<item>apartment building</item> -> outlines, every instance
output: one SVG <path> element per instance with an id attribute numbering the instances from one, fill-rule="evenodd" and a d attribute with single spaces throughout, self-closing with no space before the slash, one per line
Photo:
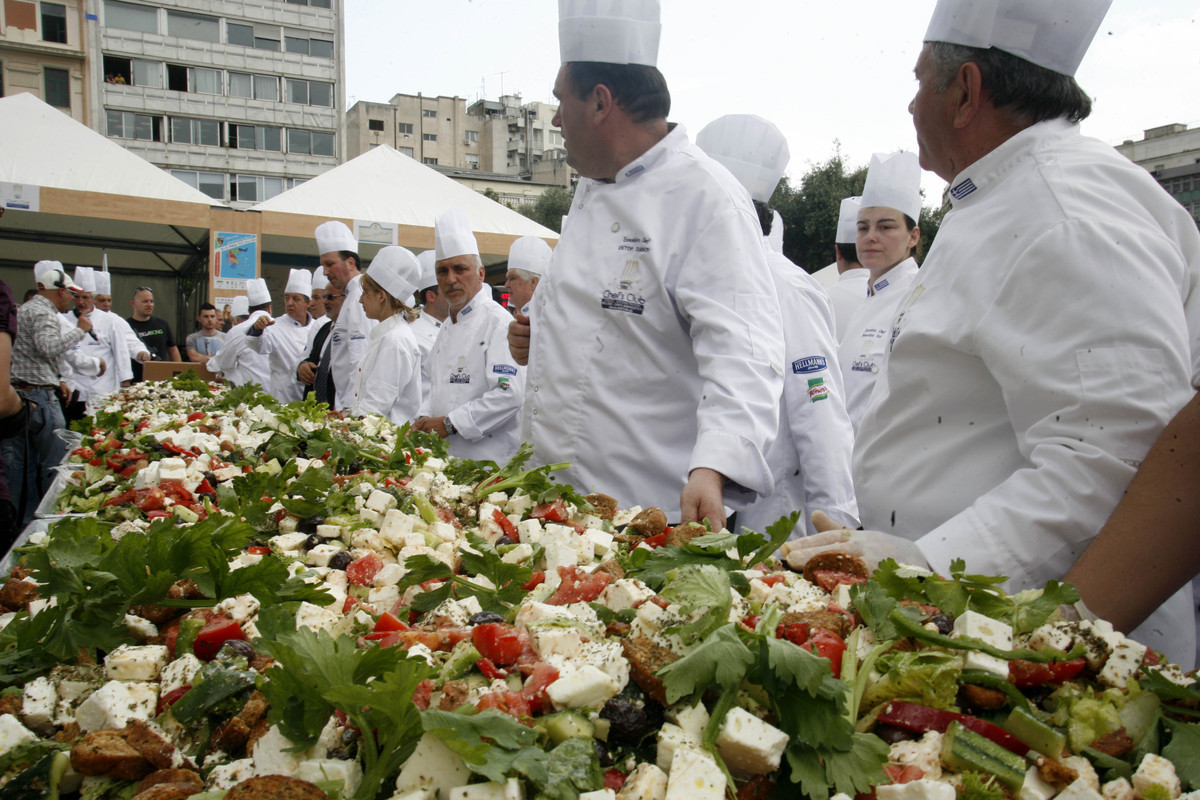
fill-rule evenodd
<path id="1" fill-rule="evenodd" d="M 89 110 L 86 88 L 86 25 L 84 0 L 61 0 L 57 2 L 40 2 L 36 0 L 5 0 L 0 5 L 0 97 L 28 91 L 49 104 L 62 110 L 78 121 L 87 124 Z"/>
<path id="2" fill-rule="evenodd" d="M 1138 141 L 1128 140 L 1116 147 L 1118 151 L 1150 172 L 1162 186 L 1188 210 L 1200 227 L 1200 128 L 1190 128 L 1183 124 L 1171 124 L 1145 130 L 1143 139 Z"/>

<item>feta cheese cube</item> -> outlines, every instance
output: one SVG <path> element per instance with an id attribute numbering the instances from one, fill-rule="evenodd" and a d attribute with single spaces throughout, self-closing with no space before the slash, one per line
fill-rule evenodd
<path id="1" fill-rule="evenodd" d="M 609 582 L 596 601 L 613 611 L 618 611 L 637 607 L 654 596 L 655 592 L 639 579 L 622 578 Z"/>
<path id="2" fill-rule="evenodd" d="M 377 587 L 394 586 L 401 580 L 407 571 L 403 565 L 396 563 L 391 563 L 383 566 L 375 575 L 372 580 L 372 586 Z"/>
<path id="3" fill-rule="evenodd" d="M 83 731 L 124 727 L 132 718 L 147 721 L 153 717 L 157 704 L 159 683 L 110 680 L 81 703 L 76 712 L 76 721 Z"/>
<path id="4" fill-rule="evenodd" d="M 735 707 L 728 713 L 717 738 L 717 749 L 733 775 L 746 777 L 771 773 L 779 768 L 781 757 L 790 739 L 786 733 L 739 707 Z"/>
<path id="5" fill-rule="evenodd" d="M 1132 786 L 1128 780 L 1124 778 L 1119 778 L 1115 780 L 1107 782 L 1102 786 L 1101 793 L 1105 800 L 1135 800 L 1136 795 Z"/>
<path id="6" fill-rule="evenodd" d="M 450 800 L 451 789 L 467 785 L 471 774 L 462 759 L 433 734 L 425 733 L 419 741 L 413 753 L 400 770 L 396 783 L 397 794 L 423 790 L 435 791 L 438 800 Z"/>
<path id="7" fill-rule="evenodd" d="M 1026 772 L 1025 779 L 1017 795 L 1018 800 L 1050 800 L 1058 791 L 1054 786 L 1042 778 L 1036 766 L 1032 766 Z"/>
<path id="8" fill-rule="evenodd" d="M 969 609 L 955 620 L 952 637 L 969 637 L 978 639 L 994 647 L 1005 650 L 1012 650 L 1012 629 L 1008 624 L 992 619 Z M 985 670 L 1006 679 L 1008 675 L 1008 662 L 1003 659 L 973 651 L 966 651 L 963 656 L 964 668 Z"/>
<path id="9" fill-rule="evenodd" d="M 58 699 L 57 691 L 55 686 L 48 677 L 41 676 L 26 684 L 23 690 L 21 715 L 26 725 L 35 730 L 42 732 L 48 732 L 52 727 L 55 710 Z"/>
<path id="10" fill-rule="evenodd" d="M 196 656 L 190 653 L 186 654 L 170 662 L 161 670 L 160 690 L 164 695 L 171 692 L 193 683 L 203 664 Z"/>
<path id="11" fill-rule="evenodd" d="M 670 723 L 665 723 L 660 729 L 657 735 L 657 766 L 665 773 L 670 773 L 675 753 L 681 749 L 691 747 L 702 747 L 702 738 L 694 735 L 677 725 Z"/>
<path id="12" fill-rule="evenodd" d="M 878 785 L 875 789 L 878 800 L 956 800 L 957 794 L 953 785 L 937 780 L 923 778 L 918 780 L 902 784 L 896 784 Z"/>
<path id="13" fill-rule="evenodd" d="M 533 548 L 530 544 L 524 543 L 519 543 L 501 557 L 502 562 L 510 564 L 516 564 L 524 562 L 533 555 Z"/>
<path id="14" fill-rule="evenodd" d="M 1103 796 L 1094 788 L 1090 786 L 1085 778 L 1081 777 L 1073 782 L 1058 795 L 1059 800 L 1103 800 Z"/>
<path id="15" fill-rule="evenodd" d="M 378 489 L 372 490 L 365 503 L 365 507 L 374 511 L 382 515 L 397 507 L 397 499 L 392 494 Z"/>
<path id="16" fill-rule="evenodd" d="M 362 780 L 362 770 L 357 760 L 335 759 L 323 758 L 302 761 L 297 769 L 292 775 L 298 779 L 314 783 L 321 781 L 337 781 L 342 784 L 342 797 L 349 797 L 355 792 Z"/>
<path id="17" fill-rule="evenodd" d="M 393 507 L 385 513 L 379 528 L 380 534 L 389 544 L 398 549 L 404 546 L 408 535 L 414 532 L 414 524 L 418 518 L 404 513 Z"/>
<path id="18" fill-rule="evenodd" d="M 515 494 L 502 504 L 504 513 L 520 517 L 533 507 L 533 503 L 532 498 L 525 494 Z M 496 504 L 501 506 L 501 503 Z"/>
<path id="19" fill-rule="evenodd" d="M 329 630 L 339 621 L 340 617 L 335 611 L 312 604 L 305 601 L 300 606 L 296 613 L 296 627 L 306 627 L 313 631 L 323 630 Z"/>
<path id="20" fill-rule="evenodd" d="M 534 519 L 522 520 L 518 525 L 518 535 L 521 542 L 533 545 L 540 544 L 543 534 L 543 532 L 540 520 Z"/>
<path id="21" fill-rule="evenodd" d="M 324 567 L 328 566 L 330 560 L 336 553 L 341 552 L 344 548 L 339 545 L 327 544 L 321 544 L 309 549 L 304 560 L 308 565 Z"/>
<path id="22" fill-rule="evenodd" d="M 287 533 L 274 536 L 269 539 L 269 543 L 275 551 L 284 553 L 293 554 L 302 549 L 307 539 L 307 534 L 296 532 L 298 533 Z"/>
<path id="23" fill-rule="evenodd" d="M 318 537 L 326 539 L 333 539 L 341 537 L 343 530 L 342 526 L 329 524 L 317 524 L 315 533 Z"/>
<path id="24" fill-rule="evenodd" d="M 1171 761 L 1153 753 L 1147 753 L 1141 762 L 1132 779 L 1132 786 L 1140 795 L 1144 795 L 1147 789 L 1155 785 L 1160 786 L 1167 790 L 1171 798 L 1178 798 L 1182 790 L 1181 782 Z"/>
<path id="25" fill-rule="evenodd" d="M 111 680 L 136 681 L 151 681 L 158 680 L 162 669 L 167 663 L 170 655 L 165 645 L 143 645 L 139 646 L 121 645 L 105 657 L 105 674 Z"/>
<path id="26" fill-rule="evenodd" d="M 665 800 L 668 781 L 668 775 L 656 765 L 649 763 L 640 763 L 628 776 L 617 796 L 620 800 Z"/>
<path id="27" fill-rule="evenodd" d="M 450 791 L 450 800 L 525 800 L 524 783 L 515 778 L 510 778 L 503 783 L 491 782 L 472 784 L 456 787 Z"/>
<path id="28" fill-rule="evenodd" d="M 240 624 L 245 623 L 257 614 L 261 603 L 252 594 L 242 594 L 221 601 L 216 608 Z"/>
<path id="29" fill-rule="evenodd" d="M 672 760 L 672 768 L 668 775 L 668 783 L 665 800 L 721 800 L 725 797 L 726 781 L 725 776 L 713 757 L 704 750 L 694 747 L 684 747 L 677 751 Z"/>
<path id="30" fill-rule="evenodd" d="M 187 464 L 182 458 L 172 457 L 161 459 L 158 463 L 159 467 L 158 472 L 158 477 L 159 481 L 173 481 L 182 483 L 187 478 Z"/>
<path id="31" fill-rule="evenodd" d="M 0 718 L 0 757 L 14 748 L 25 743 L 36 741 L 38 737 L 28 729 L 12 714 L 2 714 Z"/>
<path id="32" fill-rule="evenodd" d="M 611 789 L 605 788 L 603 789 L 588 792 L 580 793 L 579 800 L 616 800 L 616 792 Z"/>
<path id="33" fill-rule="evenodd" d="M 1133 677 L 1140 667 L 1147 650 L 1145 646 L 1132 640 L 1122 637 L 1121 641 L 1113 647 L 1103 667 L 1097 677 L 1101 683 L 1111 687 L 1124 688 L 1128 680 Z"/>
<path id="34" fill-rule="evenodd" d="M 126 627 L 130 634 L 139 639 L 144 640 L 157 635 L 158 631 L 157 626 L 151 622 L 139 616 L 126 613 L 125 620 Z"/>
<path id="35" fill-rule="evenodd" d="M 597 667 L 587 664 L 560 677 L 546 688 L 547 696 L 560 708 L 581 708 L 601 705 L 620 691 L 622 687 L 609 675 Z"/>
<path id="36" fill-rule="evenodd" d="M 678 726 L 691 736 L 697 739 L 702 739 L 707 728 L 709 720 L 709 715 L 702 702 L 694 705 L 685 705 L 681 704 L 667 708 L 664 715 L 666 720 Z"/>

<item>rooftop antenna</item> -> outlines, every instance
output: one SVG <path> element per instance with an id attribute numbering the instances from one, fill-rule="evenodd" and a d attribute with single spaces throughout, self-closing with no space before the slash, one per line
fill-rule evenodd
<path id="1" fill-rule="evenodd" d="M 503 97 L 505 93 L 504 92 L 504 77 L 509 71 L 502 71 L 504 72 L 495 73 L 500 77 L 501 81 L 501 85 L 500 96 Z"/>

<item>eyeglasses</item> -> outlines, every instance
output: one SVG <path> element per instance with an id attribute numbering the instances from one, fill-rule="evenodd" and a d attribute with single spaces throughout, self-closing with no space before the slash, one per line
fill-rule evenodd
<path id="1" fill-rule="evenodd" d="M 337 299 L 343 298 L 346 296 L 343 292 L 342 294 L 324 294 L 322 298 L 326 301 L 331 301 Z"/>
<path id="2" fill-rule="evenodd" d="M 153 288 L 149 286 L 139 286 L 135 288 L 133 295 L 136 296 L 136 294 L 142 291 L 150 291 L 153 295 Z"/>

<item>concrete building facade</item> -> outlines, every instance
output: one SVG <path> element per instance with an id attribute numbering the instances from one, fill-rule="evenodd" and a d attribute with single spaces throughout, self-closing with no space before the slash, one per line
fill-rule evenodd
<path id="1" fill-rule="evenodd" d="M 1200 128 L 1189 128 L 1182 124 L 1171 124 L 1145 130 L 1143 139 L 1139 141 L 1128 140 L 1115 148 L 1121 153 L 1150 172 L 1163 187 L 1187 209 L 1200 227 Z"/>
<path id="2" fill-rule="evenodd" d="M 87 124 L 213 198 L 228 201 L 238 209 L 269 198 L 340 163 L 345 151 L 340 134 L 344 119 L 343 0 L 82 0 L 87 6 Z"/>
<path id="3" fill-rule="evenodd" d="M 86 84 L 86 37 L 85 0 L 61 0 L 57 2 L 44 2 L 37 0 L 4 0 L 0 5 L 0 97 L 28 91 L 82 123 L 87 123 L 90 109 Z"/>

